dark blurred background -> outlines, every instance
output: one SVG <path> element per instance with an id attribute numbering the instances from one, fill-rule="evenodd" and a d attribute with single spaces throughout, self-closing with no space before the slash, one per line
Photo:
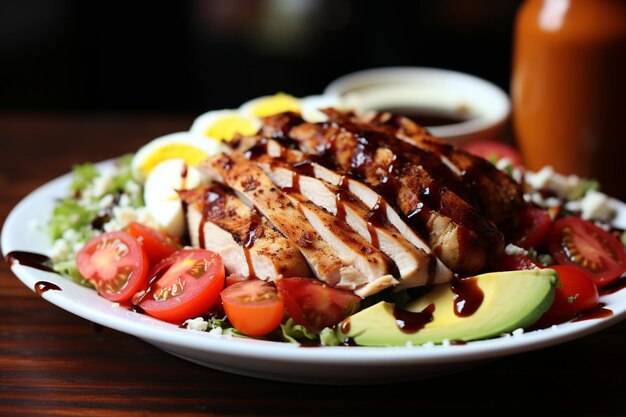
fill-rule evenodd
<path id="1" fill-rule="evenodd" d="M 0 5 L 0 110 L 71 112 L 111 111 L 118 112 L 198 113 L 215 108 L 235 107 L 250 98 L 282 91 L 298 96 L 321 93 L 325 86 L 335 78 L 355 70 L 383 66 L 428 66 L 454 69 L 483 77 L 508 90 L 513 19 L 520 1 L 480 0 L 367 1 L 351 0 L 194 0 L 179 2 L 45 0 L 1 0 Z"/>

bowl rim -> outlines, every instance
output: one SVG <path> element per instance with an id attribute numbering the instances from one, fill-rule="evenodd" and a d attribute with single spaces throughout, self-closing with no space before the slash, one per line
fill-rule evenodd
<path id="1" fill-rule="evenodd" d="M 429 131 L 436 136 L 450 138 L 472 134 L 488 130 L 502 124 L 510 117 L 511 105 L 509 97 L 503 89 L 489 81 L 471 74 L 448 69 L 429 67 L 398 66 L 396 67 L 381 67 L 361 70 L 344 75 L 332 81 L 324 90 L 324 95 L 334 96 L 340 98 L 350 91 L 378 85 L 383 89 L 386 83 L 396 86 L 400 84 L 410 84 L 419 80 L 430 79 L 440 79 L 454 82 L 441 84 L 456 85 L 464 83 L 483 90 L 485 94 L 489 94 L 493 102 L 488 111 L 474 118 L 458 123 L 428 127 Z"/>

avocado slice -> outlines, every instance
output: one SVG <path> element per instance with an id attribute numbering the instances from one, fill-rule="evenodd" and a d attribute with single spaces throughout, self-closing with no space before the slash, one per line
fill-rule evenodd
<path id="1" fill-rule="evenodd" d="M 493 337 L 532 325 L 551 305 L 558 282 L 557 273 L 551 269 L 535 269 L 531 270 L 488 273 L 473 277 L 474 283 L 482 292 L 483 298 L 473 314 L 461 318 L 455 312 L 455 297 L 451 283 L 439 285 L 431 292 L 409 303 L 404 309 L 411 312 L 424 312 L 428 319 L 433 319 L 416 331 L 401 331 L 394 316 L 394 305 L 383 301 L 359 312 L 347 318 L 335 328 L 340 340 L 351 339 L 359 346 L 406 346 L 408 342 L 416 346 L 429 342 L 440 343 L 444 340 L 465 342 Z M 428 312 L 432 312 L 432 317 L 428 317 Z"/>

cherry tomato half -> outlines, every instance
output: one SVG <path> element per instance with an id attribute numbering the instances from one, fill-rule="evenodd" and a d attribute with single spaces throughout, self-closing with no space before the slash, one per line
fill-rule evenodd
<path id="1" fill-rule="evenodd" d="M 543 244 L 550 230 L 551 222 L 550 216 L 547 211 L 533 207 L 528 207 L 520 213 L 520 223 L 513 234 L 512 241 L 517 246 L 527 249 L 531 247 L 539 247 Z"/>
<path id="2" fill-rule="evenodd" d="M 215 304 L 224 285 L 224 267 L 220 256 L 210 251 L 202 249 L 183 249 L 174 253 L 157 264 L 150 273 L 151 279 L 148 288 L 144 294 L 140 294 L 132 301 L 149 315 L 169 322 L 180 323 L 187 319 L 193 318 L 201 315 L 208 311 Z"/>
<path id="3" fill-rule="evenodd" d="M 580 269 L 569 265 L 557 265 L 549 268 L 556 270 L 560 283 L 560 287 L 556 289 L 554 300 L 550 308 L 541 318 L 538 323 L 538 327 L 548 327 L 554 324 L 562 323 L 571 320 L 580 312 L 591 309 L 597 306 L 599 301 L 598 291 L 593 281 L 588 274 L 584 272 Z"/>
<path id="4" fill-rule="evenodd" d="M 284 304 L 275 287 L 269 283 L 256 279 L 250 279 L 232 284 L 222 291 L 221 297 L 225 312 L 231 324 L 240 332 L 249 336 L 262 336 L 274 331 L 282 321 L 284 316 Z"/>
<path id="5" fill-rule="evenodd" d="M 614 236 L 591 223 L 576 217 L 566 217 L 555 221 L 549 233 L 548 242 L 550 252 L 558 263 L 564 265 L 571 265 L 581 269 L 591 277 L 597 286 L 601 287 L 619 278 L 626 270 L 626 253 L 623 246 Z"/>
<path id="6" fill-rule="evenodd" d="M 127 232 L 137 239 L 144 249 L 152 265 L 154 265 L 163 259 L 167 257 L 176 251 L 182 248 L 182 246 L 170 236 L 158 230 L 149 227 L 137 222 L 132 221 L 128 226 Z"/>
<path id="7" fill-rule="evenodd" d="M 469 143 L 463 146 L 464 150 L 474 155 L 479 156 L 490 161 L 499 160 L 505 157 L 510 159 L 513 166 L 517 167 L 522 164 L 522 159 L 520 153 L 510 145 L 500 142 L 486 140 L 482 140 Z"/>
<path id="8" fill-rule="evenodd" d="M 297 278 L 285 278 L 277 281 L 277 288 L 283 298 L 288 314 L 294 321 L 310 330 L 319 331 L 324 328 L 338 323 L 358 310 L 360 298 L 351 292 L 330 287 L 316 279 L 295 277 Z"/>
<path id="9" fill-rule="evenodd" d="M 149 263 L 147 256 L 141 246 L 134 237 L 125 232 L 107 232 L 93 238 L 77 253 L 76 262 L 80 274 L 94 285 L 102 296 L 114 302 L 121 302 L 129 300 L 136 293 L 147 286 L 147 278 Z"/>

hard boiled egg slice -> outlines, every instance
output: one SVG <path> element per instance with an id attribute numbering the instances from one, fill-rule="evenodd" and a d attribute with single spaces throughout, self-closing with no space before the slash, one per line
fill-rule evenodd
<path id="1" fill-rule="evenodd" d="M 228 141 L 232 140 L 237 134 L 244 136 L 251 136 L 257 133 L 261 127 L 261 120 L 251 115 L 246 115 L 233 110 L 217 110 L 204 113 L 195 120 L 190 129 L 191 133 L 211 139 L 219 141 L 223 140 Z"/>
<path id="2" fill-rule="evenodd" d="M 201 173 L 192 166 L 188 165 L 183 159 L 170 159 L 161 162 L 152 169 L 145 182 L 144 189 L 144 200 L 148 211 L 161 228 L 173 236 L 182 236 L 185 231 L 185 218 L 181 202 L 177 190 L 196 188 L 203 180 Z"/>
<path id="3" fill-rule="evenodd" d="M 179 132 L 177 133 L 169 134 L 153 140 L 141 148 L 134 156 L 131 165 L 134 176 L 140 181 L 144 181 L 156 166 L 161 162 L 172 159 L 181 159 L 190 166 L 196 165 L 204 160 L 208 157 L 222 152 L 222 146 L 218 141 L 200 137 L 188 132 Z"/>
<path id="4" fill-rule="evenodd" d="M 332 95 L 315 95 L 313 96 L 308 96 L 300 99 L 301 113 L 304 120 L 310 123 L 324 122 L 328 120 L 328 116 L 319 110 L 331 107 L 339 108 L 341 103 L 339 97 Z"/>
<path id="5" fill-rule="evenodd" d="M 243 104 L 240 108 L 240 113 L 251 115 L 259 118 L 273 115 L 284 112 L 290 111 L 299 113 L 301 109 L 299 99 L 290 95 L 283 93 L 278 93 L 272 96 L 264 96 L 249 101 Z"/>

